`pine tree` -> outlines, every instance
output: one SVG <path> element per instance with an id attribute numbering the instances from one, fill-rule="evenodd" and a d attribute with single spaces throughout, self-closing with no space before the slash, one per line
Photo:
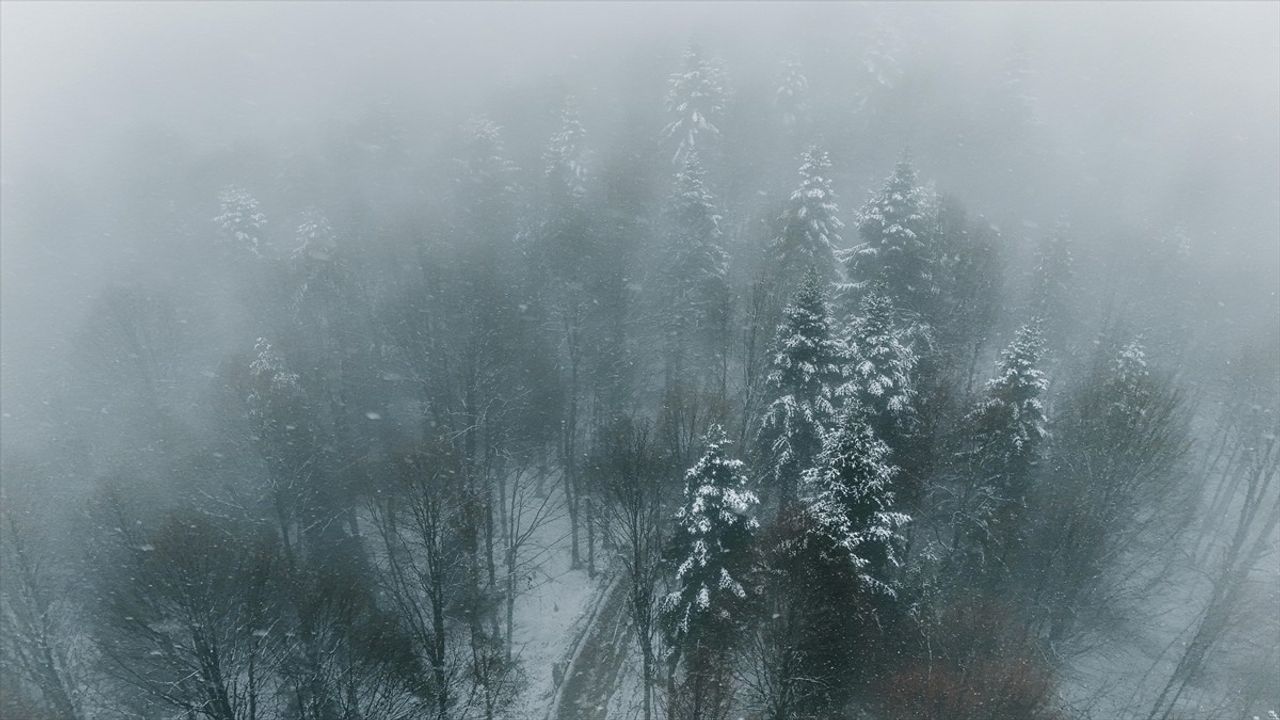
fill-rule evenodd
<path id="1" fill-rule="evenodd" d="M 768 485 L 778 493 L 780 508 L 793 500 L 798 479 L 821 450 L 821 438 L 834 417 L 833 390 L 839 376 L 840 350 L 835 338 L 822 282 L 816 272 L 810 271 L 784 313 L 784 321 L 779 327 L 768 385 L 774 399 L 767 410 L 758 434 Z"/>
<path id="2" fill-rule="evenodd" d="M 589 184 L 587 134 L 578 114 L 576 104 L 572 98 L 567 98 L 560 114 L 560 126 L 550 140 L 543 156 L 546 206 L 540 238 L 543 245 L 538 259 L 545 264 L 544 271 L 550 274 L 550 281 L 580 284 L 596 253 L 588 228 L 586 201 Z"/>
<path id="3" fill-rule="evenodd" d="M 800 184 L 791 194 L 786 208 L 779 218 L 780 231 L 772 243 L 772 253 L 777 264 L 777 271 L 784 279 L 791 277 L 807 268 L 813 268 L 825 280 L 836 275 L 835 251 L 842 241 L 839 232 L 845 226 L 838 216 L 839 209 L 829 176 L 831 164 L 828 154 L 815 147 L 811 147 L 802 154 L 799 172 Z"/>
<path id="4" fill-rule="evenodd" d="M 294 258 L 300 259 L 307 258 L 318 261 L 325 262 L 333 259 L 337 246 L 335 233 L 327 217 L 320 210 L 312 209 L 306 212 L 295 233 L 297 242 L 292 254 Z"/>
<path id="5" fill-rule="evenodd" d="M 706 188 L 703 169 L 695 151 L 686 156 L 684 167 L 676 175 L 674 192 L 667 206 L 665 220 L 668 249 L 663 317 L 674 352 L 679 352 L 695 338 L 714 339 L 724 317 L 728 288 L 727 283 L 728 257 L 722 245 L 721 218 L 712 195 Z"/>
<path id="6" fill-rule="evenodd" d="M 516 167 L 506 158 L 501 127 L 484 116 L 476 116 L 462 126 L 462 149 L 457 159 L 458 169 L 456 178 L 461 209 L 466 216 L 469 232 L 482 234 L 491 225 L 509 219 L 509 206 L 517 190 L 515 181 Z"/>
<path id="7" fill-rule="evenodd" d="M 1075 315 L 1074 296 L 1076 290 L 1075 264 L 1069 222 L 1060 219 L 1040 245 L 1032 282 L 1031 311 L 1043 320 L 1050 345 L 1060 350 L 1065 339 L 1069 333 Z"/>
<path id="8" fill-rule="evenodd" d="M 1037 100 L 1034 94 L 1034 83 L 1035 77 L 1026 43 L 1017 43 L 1003 59 L 1001 64 L 999 98 L 995 104 L 1000 114 L 998 124 L 1016 140 L 1020 140 L 1024 138 L 1028 129 L 1038 124 L 1036 108 Z"/>
<path id="9" fill-rule="evenodd" d="M 742 620 L 740 616 L 747 601 L 747 590 L 743 583 L 750 566 L 753 535 L 758 525 L 752 514 L 759 500 L 748 488 L 742 461 L 726 456 L 726 448 L 729 443 L 722 428 L 715 424 L 704 437 L 705 450 L 701 458 L 686 473 L 683 505 L 675 512 L 676 529 L 670 554 L 679 561 L 675 573 L 676 588 L 663 598 L 661 613 L 669 647 L 687 651 L 696 646 L 723 643 Z"/>
<path id="10" fill-rule="evenodd" d="M 1039 321 L 1035 320 L 1020 328 L 1014 340 L 1001 354 L 998 376 L 987 382 L 986 397 L 965 421 L 972 431 L 972 444 L 969 452 L 982 484 L 992 487 L 1008 501 L 1021 502 L 1025 496 L 1032 469 L 1039 460 L 1043 444 L 1048 435 L 1045 410 L 1042 398 L 1048 386 L 1046 375 L 1039 367 L 1044 346 Z"/>
<path id="11" fill-rule="evenodd" d="M 246 251 L 255 256 L 261 255 L 263 241 L 262 232 L 267 223 L 265 215 L 260 211 L 257 199 L 247 190 L 241 187 L 232 185 L 224 188 L 219 194 L 220 214 L 213 219 L 222 232 L 227 243 L 240 251 Z"/>
<path id="12" fill-rule="evenodd" d="M 571 96 L 566 98 L 560 112 L 560 127 L 552 137 L 543 156 L 544 174 L 554 192 L 563 194 L 565 200 L 579 201 L 586 196 L 586 130 L 581 122 L 576 100 Z"/>
<path id="13" fill-rule="evenodd" d="M 980 217 L 971 220 L 964 208 L 954 197 L 943 196 L 939 201 L 938 229 L 941 311 L 935 315 L 934 328 L 941 343 L 950 351 L 947 355 L 954 368 L 963 370 L 969 387 L 977 370 L 977 361 L 1001 309 L 1000 299 L 1004 269 L 999 231 Z M 959 363 L 962 358 L 967 359 L 967 369 Z"/>
<path id="14" fill-rule="evenodd" d="M 833 552 L 849 563 L 865 586 L 892 595 L 893 590 L 883 573 L 899 563 L 894 548 L 902 541 L 896 530 L 910 520 L 905 514 L 893 510 L 894 499 L 892 483 L 897 470 L 888 460 L 889 449 L 878 437 L 857 407 L 845 411 L 836 426 L 825 435 L 822 451 L 815 465 L 804 474 L 805 504 L 817 530 Z"/>
<path id="15" fill-rule="evenodd" d="M 1104 394 L 1111 398 L 1106 415 L 1110 421 L 1124 427 L 1131 428 L 1137 425 L 1148 411 L 1152 390 L 1146 352 L 1139 338 L 1135 338 L 1127 343 L 1121 348 L 1112 362 L 1112 374 L 1105 386 Z"/>
<path id="16" fill-rule="evenodd" d="M 858 228 L 862 244 L 846 256 L 846 273 L 861 288 L 880 282 L 899 308 L 919 314 L 927 314 L 933 307 L 938 290 L 935 277 L 936 259 L 934 244 L 933 202 L 928 192 L 917 184 L 917 176 L 909 158 L 903 157 L 879 193 L 861 209 Z"/>
<path id="17" fill-rule="evenodd" d="M 916 395 L 912 378 L 917 358 L 907 339 L 905 331 L 896 326 L 892 300 L 874 289 L 862 298 L 859 315 L 851 321 L 844 345 L 845 355 L 844 383 L 836 390 L 839 397 L 864 409 L 873 427 L 880 437 L 888 440 L 909 433 L 915 420 L 913 403 Z"/>
<path id="18" fill-rule="evenodd" d="M 720 132 L 717 126 L 725 108 L 725 94 L 722 71 L 702 56 L 697 48 L 691 45 L 684 54 L 682 71 L 670 75 L 666 106 L 667 112 L 671 119 L 663 131 L 663 136 L 673 147 L 672 163 L 681 164 L 688 153 L 705 145 L 707 140 L 718 137 Z"/>
<path id="19" fill-rule="evenodd" d="M 782 75 L 775 93 L 775 105 L 778 109 L 783 125 L 791 130 L 803 124 L 808 114 L 808 95 L 809 85 L 801 64 L 797 58 L 789 57 L 783 61 Z"/>

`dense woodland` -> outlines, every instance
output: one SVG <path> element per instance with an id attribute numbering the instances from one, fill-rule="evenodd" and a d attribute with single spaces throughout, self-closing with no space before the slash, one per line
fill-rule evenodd
<path id="1" fill-rule="evenodd" d="M 302 153 L 244 144 L 199 152 L 146 137 L 146 161 L 121 174 L 111 231 L 147 239 L 153 271 L 86 290 L 84 318 L 48 361 L 60 369 L 35 409 L 6 406 L 37 439 L 4 452 L 0 715 L 16 719 L 398 720 L 528 717 L 522 697 L 553 691 L 562 679 L 521 660 L 517 637 L 522 599 L 545 573 L 581 572 L 599 592 L 625 593 L 627 675 L 641 688 L 643 720 L 887 720 L 1244 719 L 1280 709 L 1277 541 L 1280 518 L 1280 336 L 1274 322 L 1215 329 L 1194 233 L 1170 217 L 1112 221 L 1114 208 L 1080 220 L 1080 203 L 1058 208 L 1032 176 L 1059 153 L 1044 140 L 1026 54 L 1014 47 L 972 87 L 969 143 L 946 166 L 1001 170 L 972 200 L 927 173 L 952 137 L 920 130 L 922 71 L 883 27 L 857 44 L 857 65 L 827 67 L 815 52 L 768 56 L 769 74 L 738 77 L 708 36 L 629 66 L 611 88 L 566 77 L 449 111 L 448 129 L 425 138 L 393 105 L 373 106 Z M 34 232 L 33 210 L 5 232 Z"/>

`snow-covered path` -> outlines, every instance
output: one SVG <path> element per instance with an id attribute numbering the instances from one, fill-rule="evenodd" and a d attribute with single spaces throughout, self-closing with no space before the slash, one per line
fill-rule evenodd
<path id="1" fill-rule="evenodd" d="M 583 641 L 583 645 L 567 671 L 558 706 L 553 709 L 553 720 L 605 720 L 612 695 L 623 672 L 631 640 L 630 626 L 627 621 L 625 584 L 616 581 L 603 601 Z"/>

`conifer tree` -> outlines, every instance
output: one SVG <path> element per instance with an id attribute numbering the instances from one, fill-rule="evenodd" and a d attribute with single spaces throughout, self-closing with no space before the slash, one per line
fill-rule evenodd
<path id="1" fill-rule="evenodd" d="M 999 231 L 981 217 L 970 219 L 962 205 L 953 197 L 940 197 L 938 216 L 941 303 L 933 325 L 940 342 L 950 350 L 949 359 L 957 369 L 962 368 L 961 359 L 967 359 L 965 371 L 967 391 L 977 370 L 977 361 L 999 312 L 1004 268 Z"/>
<path id="2" fill-rule="evenodd" d="M 698 638 L 715 628 L 721 628 L 734 621 L 734 607 L 747 597 L 742 583 L 750 560 L 749 553 L 753 532 L 758 525 L 752 514 L 758 501 L 754 493 L 747 489 L 747 478 L 743 474 L 744 462 L 727 456 L 728 440 L 722 428 L 717 425 L 711 427 L 704 438 L 704 454 L 685 474 L 684 503 L 675 513 L 676 528 L 673 549 L 680 562 L 676 569 L 677 589 L 665 596 L 664 611 L 672 637 L 677 639 Z"/>
<path id="3" fill-rule="evenodd" d="M 795 129 L 804 123 L 808 113 L 808 97 L 809 85 L 801 64 L 796 57 L 788 57 L 783 62 L 781 78 L 775 93 L 775 103 L 784 126 L 790 129 Z"/>
<path id="4" fill-rule="evenodd" d="M 885 575 L 886 570 L 898 563 L 895 547 L 902 540 L 896 531 L 910 519 L 905 514 L 895 511 L 892 483 L 897 470 L 889 461 L 889 448 L 876 437 L 860 408 L 854 407 L 843 412 L 835 427 L 825 434 L 823 447 L 815 466 L 805 473 L 803 485 L 807 512 L 813 517 L 816 530 L 832 552 L 850 564 L 864 586 L 893 595 L 893 590 Z"/>
<path id="5" fill-rule="evenodd" d="M 1044 441 L 1048 437 L 1045 409 L 1042 398 L 1048 386 L 1048 379 L 1040 366 L 1043 344 L 1039 320 L 1035 320 L 1019 329 L 1014 341 L 1001 353 L 998 375 L 986 384 L 986 397 L 968 417 L 965 423 L 971 428 L 972 442 L 969 452 L 980 475 L 979 481 L 997 490 L 1008 501 L 1021 502 L 1025 496 L 1032 469 L 1039 459 Z"/>
<path id="6" fill-rule="evenodd" d="M 758 435 L 768 486 L 776 492 L 780 508 L 793 500 L 798 479 L 821 450 L 821 437 L 834 418 L 833 391 L 839 376 L 840 350 L 835 338 L 822 282 L 816 272 L 809 271 L 792 301 L 784 311 L 784 320 L 778 329 L 768 386 L 774 399 L 767 410 Z"/>
<path id="7" fill-rule="evenodd" d="M 728 257 L 722 245 L 721 218 L 712 195 L 706 187 L 703 168 L 695 151 L 686 156 L 684 167 L 676 174 L 674 191 L 666 210 L 667 260 L 665 272 L 667 279 L 662 300 L 664 322 L 671 345 L 668 360 L 680 366 L 678 355 L 694 340 L 713 341 L 720 329 L 726 313 Z"/>
<path id="8" fill-rule="evenodd" d="M 753 556 L 754 533 L 758 525 L 752 513 L 759 500 L 748 488 L 741 461 L 727 456 L 726 447 L 729 443 L 721 426 L 713 425 L 704 437 L 705 453 L 685 475 L 684 500 L 675 515 L 676 526 L 670 552 L 676 563 L 675 588 L 661 601 L 661 621 L 668 648 L 668 685 L 674 691 L 674 673 L 683 657 L 686 669 L 686 694 L 695 695 L 694 705 L 715 704 L 724 697 L 724 657 L 745 620 L 749 598 L 745 584 Z"/>
<path id="9" fill-rule="evenodd" d="M 832 279 L 836 274 L 835 252 L 842 241 L 839 232 L 845 226 L 839 217 L 839 209 L 829 176 L 831 163 L 827 152 L 811 147 L 802 154 L 799 171 L 800 183 L 790 196 L 785 210 L 778 219 L 780 229 L 772 244 L 772 254 L 777 265 L 776 270 L 784 281 L 812 267 L 824 279 Z"/>
<path id="10" fill-rule="evenodd" d="M 1070 227 L 1066 220 L 1059 220 L 1039 247 L 1032 283 L 1031 311 L 1043 320 L 1049 345 L 1060 350 L 1074 318 L 1075 266 Z"/>
<path id="11" fill-rule="evenodd" d="M 845 402 L 852 402 L 867 413 L 869 421 L 879 436 L 887 441 L 910 432 L 915 419 L 913 405 L 916 393 L 912 376 L 918 360 L 906 337 L 907 333 L 896 325 L 894 308 L 891 300 L 877 290 L 871 290 L 861 301 L 859 314 L 850 322 L 844 345 L 845 357 L 844 381 L 836 393 Z"/>
<path id="12" fill-rule="evenodd" d="M 543 156 L 544 173 L 553 192 L 563 194 L 563 200 L 580 201 L 586 195 L 586 131 L 580 119 L 576 99 L 571 96 L 566 98 L 560 112 L 560 127 L 552 137 Z"/>
<path id="13" fill-rule="evenodd" d="M 565 501 L 571 524 L 570 541 L 573 567 L 577 567 L 582 559 L 579 546 L 579 531 L 585 523 L 581 521 L 583 506 L 579 443 L 582 427 L 582 407 L 588 385 L 589 357 L 589 331 L 593 314 L 600 309 L 592 304 L 592 292 L 601 288 L 589 286 L 598 279 L 599 244 L 591 231 L 591 220 L 587 208 L 590 178 L 587 167 L 586 131 L 579 118 L 574 101 L 567 99 L 561 112 L 559 128 L 551 139 L 544 155 L 545 207 L 538 239 L 534 290 L 551 326 L 556 327 L 561 353 L 560 364 L 563 398 L 559 445 Z"/>
<path id="14" fill-rule="evenodd" d="M 696 149 L 700 149 L 710 140 L 719 136 L 718 124 L 725 108 L 725 94 L 723 74 L 715 64 L 704 58 L 696 46 L 690 46 L 684 54 L 682 71 L 670 75 L 666 106 L 670 120 L 663 131 L 663 136 L 673 147 L 672 162 L 678 165 L 683 162 L 686 155 Z"/>
<path id="15" fill-rule="evenodd" d="M 880 282 L 899 308 L 918 314 L 926 314 L 931 310 L 938 291 L 935 274 L 936 262 L 932 200 L 926 190 L 918 185 L 916 172 L 909 158 L 904 156 L 881 190 L 861 209 L 858 229 L 862 243 L 846 256 L 846 273 L 860 287 Z"/>
<path id="16" fill-rule="evenodd" d="M 258 200 L 245 188 L 233 185 L 221 190 L 218 197 L 220 209 L 219 215 L 214 218 L 224 237 L 224 241 L 237 250 L 256 256 L 262 255 L 263 246 L 263 230 L 267 223 L 266 216 L 260 211 Z"/>

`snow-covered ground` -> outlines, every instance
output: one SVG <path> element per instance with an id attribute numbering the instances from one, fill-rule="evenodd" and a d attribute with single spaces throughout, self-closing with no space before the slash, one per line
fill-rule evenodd
<path id="1" fill-rule="evenodd" d="M 513 720 L 542 720 L 555 696 L 553 669 L 556 664 L 565 662 L 575 638 L 579 635 L 588 619 L 593 603 L 608 581 L 602 574 L 590 579 L 585 569 L 572 570 L 568 540 L 569 522 L 564 514 L 542 526 L 524 552 L 528 557 L 538 556 L 535 562 L 523 563 L 531 567 L 520 580 L 514 610 L 514 632 L 513 653 L 521 663 L 528 683 L 509 711 L 507 716 Z"/>

